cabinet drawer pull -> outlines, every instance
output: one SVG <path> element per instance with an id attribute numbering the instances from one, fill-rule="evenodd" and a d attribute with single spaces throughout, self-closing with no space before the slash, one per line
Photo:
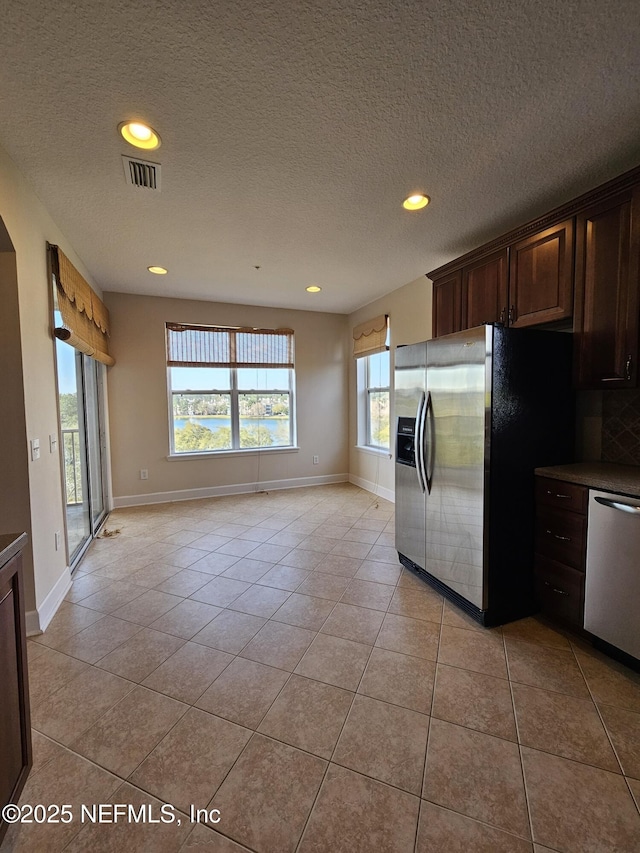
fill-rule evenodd
<path id="1" fill-rule="evenodd" d="M 561 589 L 552 586 L 548 581 L 544 581 L 545 586 L 550 587 L 553 592 L 560 595 L 569 596 L 569 593 Z"/>
<path id="2" fill-rule="evenodd" d="M 547 490 L 547 495 L 552 495 L 556 498 L 566 499 L 570 499 L 573 497 L 570 495 L 568 495 L 560 493 L 556 493 L 554 494 L 551 490 Z"/>
<path id="3" fill-rule="evenodd" d="M 550 529 L 546 529 L 546 533 L 561 541 L 571 542 L 571 537 L 562 536 L 557 534 L 554 534 Z"/>

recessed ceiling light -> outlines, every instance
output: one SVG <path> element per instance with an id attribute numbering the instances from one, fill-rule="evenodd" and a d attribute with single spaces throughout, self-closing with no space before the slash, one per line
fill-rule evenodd
<path id="1" fill-rule="evenodd" d="M 403 201 L 403 207 L 408 210 L 418 210 L 423 208 L 429 204 L 430 200 L 429 196 L 422 194 L 415 194 L 410 196 Z"/>
<path id="2" fill-rule="evenodd" d="M 165 268 L 160 266 L 150 266 L 146 268 L 148 269 L 148 271 L 154 274 L 161 275 L 165 275 L 169 271 Z"/>
<path id="3" fill-rule="evenodd" d="M 310 293 L 316 293 L 320 292 L 322 288 L 316 285 L 313 285 L 306 287 L 306 291 Z"/>
<path id="4" fill-rule="evenodd" d="M 138 148 L 149 150 L 154 150 L 160 147 L 161 143 L 160 137 L 154 129 L 141 122 L 130 121 L 119 123 L 118 129 L 123 138 L 130 144 Z"/>

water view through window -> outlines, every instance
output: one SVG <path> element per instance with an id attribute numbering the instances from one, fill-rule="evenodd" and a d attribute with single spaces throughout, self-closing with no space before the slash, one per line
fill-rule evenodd
<path id="1" fill-rule="evenodd" d="M 177 368 L 171 368 L 173 435 L 175 452 L 182 453 L 222 450 L 290 446 L 292 442 L 290 403 L 290 371 L 281 369 Z"/>

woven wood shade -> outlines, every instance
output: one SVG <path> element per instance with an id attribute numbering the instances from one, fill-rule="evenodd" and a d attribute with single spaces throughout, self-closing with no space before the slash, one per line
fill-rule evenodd
<path id="1" fill-rule="evenodd" d="M 57 303 L 62 319 L 62 325 L 54 329 L 55 336 L 87 355 L 107 365 L 116 363 L 109 353 L 108 341 L 109 331 L 109 313 L 106 307 L 83 277 L 64 254 L 57 246 L 50 246 L 51 265 L 55 280 Z"/>
<path id="2" fill-rule="evenodd" d="M 167 365 L 174 367 L 234 367 L 238 368 L 259 366 L 269 368 L 293 368 L 293 331 L 289 329 L 268 330 L 264 329 L 216 327 L 167 323 Z"/>
<path id="3" fill-rule="evenodd" d="M 387 350 L 388 348 L 386 344 L 388 324 L 388 315 L 381 315 L 373 319 L 358 325 L 353 330 L 354 350 L 354 356 L 357 358 L 367 356 Z"/>

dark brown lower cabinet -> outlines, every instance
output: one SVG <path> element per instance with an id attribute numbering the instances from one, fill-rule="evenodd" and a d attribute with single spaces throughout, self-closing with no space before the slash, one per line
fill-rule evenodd
<path id="1" fill-rule="evenodd" d="M 20 549 L 27 538 L 23 537 L 0 536 L 0 549 L 4 563 L 0 565 L 0 806 L 17 802 L 25 783 L 32 764 L 31 734 L 29 706 L 24 605 Z M 6 822 L 0 821 L 0 844 L 7 829 Z"/>
<path id="2" fill-rule="evenodd" d="M 586 551 L 587 503 L 588 491 L 586 487 L 549 478 L 536 477 L 536 524 L 534 570 L 536 595 L 543 614 L 571 628 L 583 630 Z"/>
<path id="3" fill-rule="evenodd" d="M 543 613 L 572 627 L 581 628 L 583 624 L 584 606 L 584 572 L 572 568 L 537 554 L 535 564 L 535 584 L 536 596 Z"/>

